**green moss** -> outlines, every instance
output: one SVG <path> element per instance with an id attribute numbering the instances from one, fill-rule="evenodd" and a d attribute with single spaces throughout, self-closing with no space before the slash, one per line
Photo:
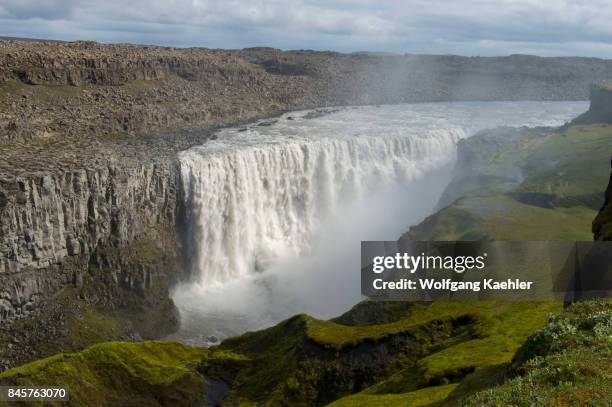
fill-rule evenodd
<path id="1" fill-rule="evenodd" d="M 418 365 L 420 373 L 420 379 L 423 385 L 451 381 L 456 378 L 462 378 L 467 374 L 479 368 L 510 362 L 516 351 L 528 336 L 532 332 L 545 324 L 550 313 L 561 311 L 562 307 L 560 303 L 553 303 L 543 302 L 539 303 L 517 302 L 518 303 L 507 304 L 506 308 L 495 313 L 486 314 L 485 326 L 481 328 L 482 338 L 477 338 L 454 345 L 419 360 Z"/>
<path id="2" fill-rule="evenodd" d="M 473 372 L 469 374 L 459 382 L 457 387 L 453 390 L 441 404 L 441 406 L 455 407 L 468 397 L 480 391 L 486 390 L 500 384 L 507 378 L 508 368 L 507 364 L 479 367 Z"/>
<path id="3" fill-rule="evenodd" d="M 497 195 L 499 196 L 462 198 L 428 218 L 420 225 L 414 228 L 401 238 L 417 240 L 592 240 L 592 235 L 590 231 L 592 221 L 596 214 L 595 210 L 583 206 L 549 209 L 523 203 L 507 195 Z"/>
<path id="4" fill-rule="evenodd" d="M 513 303 L 494 301 L 464 302 L 440 301 L 432 303 L 414 303 L 409 306 L 393 306 L 393 322 L 381 324 L 348 325 L 333 321 L 321 321 L 305 315 L 298 315 L 273 327 L 226 340 L 216 350 L 237 353 L 243 357 L 224 360 L 218 357 L 203 362 L 202 370 L 205 375 L 230 383 L 232 388 L 227 403 L 253 402 L 262 405 L 318 405 L 355 392 L 373 397 L 412 392 L 429 385 L 455 382 L 476 369 L 511 359 L 514 352 L 532 330 L 544 324 L 550 311 L 561 309 L 561 304 L 524 302 Z M 338 319 L 356 322 L 358 318 L 352 314 L 368 317 L 380 307 L 362 304 Z M 366 352 L 381 352 L 387 357 L 372 360 L 367 366 L 359 366 L 359 358 L 368 358 Z M 471 358 L 470 353 L 476 354 L 482 351 L 483 357 Z M 517 324 L 519 317 L 524 322 Z M 443 368 L 445 363 L 451 370 Z"/>
<path id="5" fill-rule="evenodd" d="M 352 308 L 340 316 L 333 319 L 330 321 L 343 325 L 354 326 L 378 324 L 395 322 L 404 317 L 411 312 L 413 307 L 418 306 L 415 302 L 387 301 L 362 301 L 353 306 Z"/>
<path id="6" fill-rule="evenodd" d="M 390 335 L 413 330 L 418 327 L 437 320 L 454 319 L 468 315 L 483 317 L 503 313 L 505 319 L 510 317 L 513 312 L 520 312 L 539 307 L 538 303 L 508 303 L 492 301 L 466 302 L 438 301 L 430 304 L 414 304 L 404 316 L 397 321 L 391 323 L 360 326 L 348 326 L 329 321 L 321 321 L 310 318 L 307 322 L 309 338 L 323 345 L 338 349 L 347 346 L 354 346 L 365 340 L 378 340 Z M 543 308 L 559 308 L 558 303 Z"/>
<path id="7" fill-rule="evenodd" d="M 430 387 L 411 392 L 399 394 L 390 394 L 379 396 L 374 396 L 361 393 L 340 399 L 328 405 L 328 407 L 384 407 L 391 406 L 432 407 L 438 405 L 442 401 L 456 388 L 457 384 L 450 384 L 440 386 Z"/>
<path id="8" fill-rule="evenodd" d="M 208 351 L 187 346 L 172 342 L 148 342 L 138 343 L 110 342 L 93 346 L 83 351 L 76 353 L 61 354 L 0 373 L 0 382 L 15 386 L 67 386 L 71 395 L 69 405 L 81 406 L 86 405 L 110 406 L 119 405 L 166 405 L 175 404 L 182 405 L 192 403 L 203 398 L 204 378 L 193 368 Z"/>
<path id="9" fill-rule="evenodd" d="M 507 303 L 501 302 L 436 302 L 431 304 L 428 312 L 442 315 L 446 312 L 458 316 L 462 313 L 473 317 L 471 336 L 461 338 L 456 343 L 439 341 L 444 345 L 442 349 L 425 356 L 382 381 L 362 391 L 359 395 L 369 395 L 367 401 L 373 404 L 379 395 L 381 404 L 385 402 L 387 395 L 410 392 L 423 388 L 461 381 L 461 385 L 453 391 L 454 397 L 461 398 L 497 383 L 490 378 L 497 378 L 505 372 L 505 364 L 511 360 L 515 352 L 532 331 L 544 325 L 551 312 L 559 312 L 562 308 L 560 303 L 526 302 Z M 415 310 L 417 314 L 424 310 Z"/>
<path id="10" fill-rule="evenodd" d="M 75 348 L 79 348 L 86 344 L 101 342 L 106 341 L 110 338 L 115 338 L 121 336 L 124 332 L 117 319 L 111 317 L 100 313 L 89 306 L 85 306 L 79 314 L 71 314 L 68 318 L 68 328 L 71 339 Z"/>
<path id="11" fill-rule="evenodd" d="M 591 224 L 603 202 L 603 193 L 609 174 L 609 155 L 612 150 L 612 126 L 604 125 L 575 126 L 559 131 L 544 133 L 521 134 L 515 141 L 492 153 L 489 159 L 459 175 L 449 189 L 460 197 L 409 231 L 402 239 L 426 240 L 591 240 Z M 474 140 L 468 139 L 466 143 L 483 144 L 482 136 L 477 136 Z M 525 130 L 515 130 L 519 133 Z"/>
<path id="12" fill-rule="evenodd" d="M 545 327 L 532 334 L 516 355 L 513 362 L 513 369 L 522 374 L 496 388 L 478 393 L 465 401 L 465 406 L 500 405 L 528 406 L 535 405 L 584 406 L 608 406 L 612 396 L 612 301 L 593 301 L 573 305 L 567 313 L 553 317 Z"/>

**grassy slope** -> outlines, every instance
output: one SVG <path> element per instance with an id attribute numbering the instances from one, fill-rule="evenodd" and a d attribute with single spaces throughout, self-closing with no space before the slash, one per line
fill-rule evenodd
<path id="1" fill-rule="evenodd" d="M 69 388 L 70 398 L 68 405 L 79 406 L 89 405 L 104 406 L 129 405 L 186 405 L 203 398 L 205 381 L 203 377 L 195 371 L 194 367 L 206 351 L 170 342 L 147 342 L 141 343 L 110 342 L 96 345 L 77 353 L 60 354 L 0 373 L 0 383 L 4 385 L 21 386 L 65 386 Z M 56 403 L 61 406 L 66 403 Z"/>
<path id="2" fill-rule="evenodd" d="M 351 398 L 338 401 L 339 405 L 363 405 L 370 403 L 430 401 L 451 393 L 461 377 L 485 365 L 510 362 L 513 354 L 530 332 L 545 323 L 548 313 L 560 309 L 560 304 L 481 302 L 467 303 L 439 302 L 430 305 L 416 304 L 396 308 L 393 321 L 384 324 L 346 325 L 331 321 L 320 321 L 304 315 L 298 315 L 274 327 L 227 340 L 219 347 L 209 350 L 197 349 L 171 342 L 122 343 L 114 342 L 96 345 L 78 353 L 56 355 L 0 374 L 0 384 L 23 385 L 67 385 L 71 390 L 71 405 L 112 405 L 116 404 L 187 405 L 205 397 L 206 377 L 231 384 L 231 390 L 226 399 L 227 405 L 323 405 L 344 396 L 364 390 Z M 481 346 L 491 350 L 486 355 L 477 355 L 472 350 Z M 516 318 L 520 315 L 521 323 L 517 325 Z"/>
<path id="3" fill-rule="evenodd" d="M 399 406 L 422 407 L 430 406 L 438 401 L 447 397 L 457 386 L 457 384 L 446 384 L 448 385 L 433 386 L 410 392 L 398 394 L 389 394 L 382 396 L 374 396 L 362 393 L 346 397 L 333 403 L 329 404 L 329 407 L 358 407 L 367 406 L 376 407 Z"/>
<path id="4" fill-rule="evenodd" d="M 334 407 L 358 405 L 363 406 L 394 405 L 403 405 L 412 406 L 412 400 L 427 400 L 426 404 L 419 404 L 414 401 L 415 405 L 426 405 L 443 400 L 453 392 L 467 394 L 482 389 L 486 384 L 479 380 L 467 386 L 458 387 L 458 383 L 467 377 L 473 377 L 483 374 L 487 377 L 497 373 L 496 368 L 504 369 L 529 334 L 543 325 L 550 313 L 561 311 L 562 307 L 560 303 L 506 302 L 436 302 L 424 308 L 429 308 L 425 313 L 452 313 L 475 316 L 474 329 L 476 330 L 471 337 L 452 343 L 419 359 L 413 364 L 405 366 L 394 374 L 357 394 L 339 400 L 332 404 Z"/>
<path id="5" fill-rule="evenodd" d="M 322 321 L 301 315 L 266 330 L 250 333 L 225 341 L 220 348 L 243 356 L 251 362 L 235 369 L 224 365 L 219 368 L 212 359 L 206 369 L 206 375 L 232 383 L 232 390 L 227 403 L 255 403 L 259 405 L 322 405 L 343 395 L 362 390 L 359 394 L 338 400 L 334 405 L 380 405 L 386 403 L 446 396 L 455 386 L 442 386 L 435 390 L 426 388 L 456 382 L 467 374 L 486 366 L 510 362 L 514 353 L 531 332 L 544 324 L 549 313 L 561 310 L 561 304 L 525 302 L 516 303 L 490 302 L 478 302 L 464 303 L 442 301 L 430 304 L 409 304 L 395 307 L 393 321 L 381 324 L 347 325 L 332 321 Z M 406 336 L 410 338 L 405 356 L 392 346 Z M 346 314 L 365 316 L 359 309 L 363 304 Z M 483 348 L 488 352 L 478 353 L 473 350 Z"/>
<path id="6" fill-rule="evenodd" d="M 559 406 L 610 406 L 612 398 L 612 301 L 576 303 L 565 314 L 551 319 L 545 327 L 532 334 L 516 355 L 513 365 L 514 371 L 522 374 L 493 389 L 481 392 L 467 399 L 463 404 L 468 407 L 486 406 L 517 406 L 536 405 Z"/>
<path id="7" fill-rule="evenodd" d="M 609 175 L 609 162 L 612 149 L 612 126 L 604 125 L 571 126 L 562 131 L 533 136 L 512 147 L 496 153 L 484 168 L 477 168 L 479 177 L 466 178 L 468 185 L 463 188 L 468 192 L 409 231 L 403 238 L 421 240 L 473 240 L 486 239 L 509 240 L 592 240 L 591 223 L 603 201 L 603 191 Z M 512 189 L 507 187 L 511 178 L 515 179 L 518 175 L 524 179 Z M 516 157 L 512 163 L 510 157 Z"/>

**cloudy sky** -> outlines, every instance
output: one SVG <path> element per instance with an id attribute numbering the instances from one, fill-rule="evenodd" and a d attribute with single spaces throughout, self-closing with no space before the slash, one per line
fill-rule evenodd
<path id="1" fill-rule="evenodd" d="M 106 42 L 120 42 L 220 48 L 238 48 L 256 46 L 268 46 L 285 49 L 328 49 L 346 52 L 367 51 L 477 55 L 500 55 L 519 53 L 543 55 L 576 55 L 612 58 L 612 0 L 604 0 L 303 0 L 41 0 L 0 0 L 0 35 L 71 40 L 84 39 Z"/>

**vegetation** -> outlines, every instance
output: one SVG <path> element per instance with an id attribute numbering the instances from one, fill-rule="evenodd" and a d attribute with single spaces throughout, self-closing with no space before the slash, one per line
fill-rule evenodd
<path id="1" fill-rule="evenodd" d="M 531 332 L 544 324 L 549 313 L 561 309 L 561 304 L 525 302 L 509 303 L 491 301 L 458 303 L 447 300 L 433 303 L 394 306 L 394 321 L 383 324 L 361 324 L 357 315 L 367 320 L 371 316 L 362 309 L 368 307 L 367 302 L 357 306 L 337 320 L 352 320 L 352 326 L 332 321 L 320 321 L 304 315 L 299 315 L 274 327 L 227 340 L 218 348 L 244 355 L 248 363 L 235 363 L 229 366 L 224 362 L 220 368 L 214 360 L 209 361 L 205 370 L 206 375 L 231 383 L 231 391 L 226 402 L 251 402 L 260 405 L 323 405 L 346 395 L 354 394 L 336 405 L 381 405 L 392 400 L 431 400 L 436 397 L 445 398 L 462 378 L 478 369 L 494 364 L 510 362 L 516 350 Z M 419 391 L 432 386 L 442 386 L 436 390 Z"/>
<path id="2" fill-rule="evenodd" d="M 317 320 L 305 315 L 298 315 L 273 327 L 226 340 L 219 346 L 210 350 L 198 349 L 170 342 L 148 342 L 136 343 L 114 342 L 96 345 L 78 353 L 56 355 L 0 374 L 0 383 L 15 385 L 67 385 L 71 390 L 71 402 L 75 405 L 111 405 L 120 401 L 124 404 L 152 403 L 185 405 L 205 397 L 205 380 L 221 381 L 231 386 L 225 398 L 227 405 L 243 404 L 264 405 L 323 405 L 343 397 L 336 405 L 379 405 L 394 401 L 419 405 L 445 398 L 454 391 L 462 378 L 474 371 L 492 364 L 510 362 L 515 351 L 531 331 L 545 323 L 548 313 L 560 309 L 560 304 L 483 302 L 462 303 L 442 301 L 436 303 L 395 306 L 395 321 L 384 324 L 345 325 L 337 322 Z M 356 314 L 363 316 L 362 304 L 342 317 L 359 319 Z M 522 324 L 515 323 L 520 314 Z M 121 400 L 122 394 L 130 398 Z"/>
<path id="3" fill-rule="evenodd" d="M 574 304 L 565 314 L 552 317 L 547 325 L 530 336 L 517 354 L 513 363 L 513 370 L 521 374 L 498 387 L 472 396 L 463 405 L 474 406 L 490 405 L 499 406 L 514 405 L 609 406 L 612 399 L 612 302 L 599 301 Z"/>
<path id="4" fill-rule="evenodd" d="M 68 404 L 73 406 L 160 405 L 189 405 L 203 399 L 205 379 L 193 368 L 207 351 L 171 342 L 144 342 L 140 343 L 110 342 L 93 346 L 81 352 L 75 353 L 60 354 L 0 373 L 0 384 L 15 386 L 68 386 L 70 400 Z"/>
<path id="5" fill-rule="evenodd" d="M 603 190 L 608 183 L 610 152 L 612 148 L 612 125 L 573 125 L 554 132 L 536 132 L 523 134 L 524 130 L 516 130 L 516 134 L 504 130 L 503 137 L 516 137 L 515 142 L 487 151 L 488 155 L 468 164 L 456 181 L 452 196 L 446 196 L 449 204 L 404 235 L 403 239 L 435 240 L 592 240 L 591 224 L 603 202 Z M 464 142 L 468 144 L 464 149 L 477 148 L 481 144 L 487 144 L 487 133 Z"/>
<path id="6" fill-rule="evenodd" d="M 402 406 L 421 407 L 430 406 L 446 398 L 457 386 L 457 384 L 449 384 L 433 387 L 429 387 L 416 391 L 399 394 L 389 394 L 381 396 L 373 396 L 361 393 L 341 399 L 329 405 L 328 407 L 359 407 L 366 406 L 375 407 Z"/>
<path id="7" fill-rule="evenodd" d="M 224 405 L 295 405 L 366 406 L 400 405 L 415 406 L 450 405 L 531 405 L 534 400 L 539 405 L 605 405 L 604 401 L 610 399 L 612 386 L 612 302 L 590 302 L 573 305 L 565 314 L 557 315 L 561 305 L 552 303 L 454 302 L 438 302 L 407 307 L 397 321 L 379 326 L 372 332 L 373 325 L 351 326 L 330 322 L 325 332 L 332 333 L 332 326 L 340 327 L 334 343 L 350 329 L 362 335 L 360 342 L 342 341 L 342 348 L 331 349 L 322 343 L 318 324 L 327 324 L 301 314 L 274 327 L 227 340 L 214 349 L 200 349 L 172 342 L 113 342 L 95 345 L 81 352 L 57 355 L 0 373 L 0 384 L 20 386 L 68 385 L 70 392 L 70 405 L 189 405 L 206 399 L 207 380 L 223 381 L 231 386 L 224 400 Z M 443 320 L 426 320 L 422 313 L 438 314 L 454 318 L 455 326 L 445 334 L 431 329 L 432 336 L 419 338 L 415 334 L 420 326 L 422 334 Z M 403 355 L 392 346 L 406 333 L 414 342 L 402 342 L 412 352 Z M 518 375 L 499 387 L 482 391 L 502 382 L 509 375 Z M 548 315 L 548 325 L 529 335 L 546 321 Z M 395 354 L 394 358 L 387 359 L 384 353 Z M 398 323 L 405 324 L 405 329 L 398 329 Z"/>

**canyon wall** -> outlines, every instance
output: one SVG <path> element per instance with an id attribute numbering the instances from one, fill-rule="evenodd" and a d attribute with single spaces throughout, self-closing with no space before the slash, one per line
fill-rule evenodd
<path id="1" fill-rule="evenodd" d="M 460 100 L 587 100 L 589 95 L 589 85 L 594 82 L 612 79 L 612 61 L 592 58 L 544 58 L 523 55 L 489 58 L 449 56 L 345 54 L 309 51 L 283 51 L 267 48 L 228 50 L 193 48 L 182 49 L 152 46 L 120 45 L 103 45 L 92 42 L 32 42 L 0 40 L 0 144 L 12 144 L 30 140 L 110 138 L 119 138 L 182 130 L 194 130 L 270 114 L 283 110 L 316 106 Z"/>
<path id="2" fill-rule="evenodd" d="M 67 256 L 84 257 L 90 262 L 96 261 L 92 256 L 103 242 L 115 247 L 128 245 L 134 238 L 163 223 L 174 224 L 176 215 L 176 169 L 168 165 L 144 164 L 131 168 L 116 166 L 90 170 L 84 169 L 58 174 L 38 174 L 27 177 L 17 177 L 11 182 L 2 181 L 2 200 L 0 208 L 0 251 L 2 255 L 0 262 L 0 280 L 3 284 L 0 293 L 0 318 L 4 320 L 25 315 L 39 301 L 49 297 L 66 283 L 80 281 L 83 269 L 60 266 Z"/>
<path id="3" fill-rule="evenodd" d="M 590 98 L 591 102 L 589 110 L 574 120 L 575 124 L 608 124 L 612 123 L 612 83 L 608 82 L 604 82 L 592 85 L 590 92 Z M 612 240 L 612 173 L 607 188 L 604 195 L 604 202 L 597 216 L 593 222 L 592 230 L 594 235 L 595 240 Z M 612 154 L 611 156 L 611 164 L 612 162 Z"/>
<path id="4" fill-rule="evenodd" d="M 593 223 L 593 231 L 595 240 L 612 240 L 612 172 L 610 178 L 605 194 L 605 201 L 596 218 Z"/>

